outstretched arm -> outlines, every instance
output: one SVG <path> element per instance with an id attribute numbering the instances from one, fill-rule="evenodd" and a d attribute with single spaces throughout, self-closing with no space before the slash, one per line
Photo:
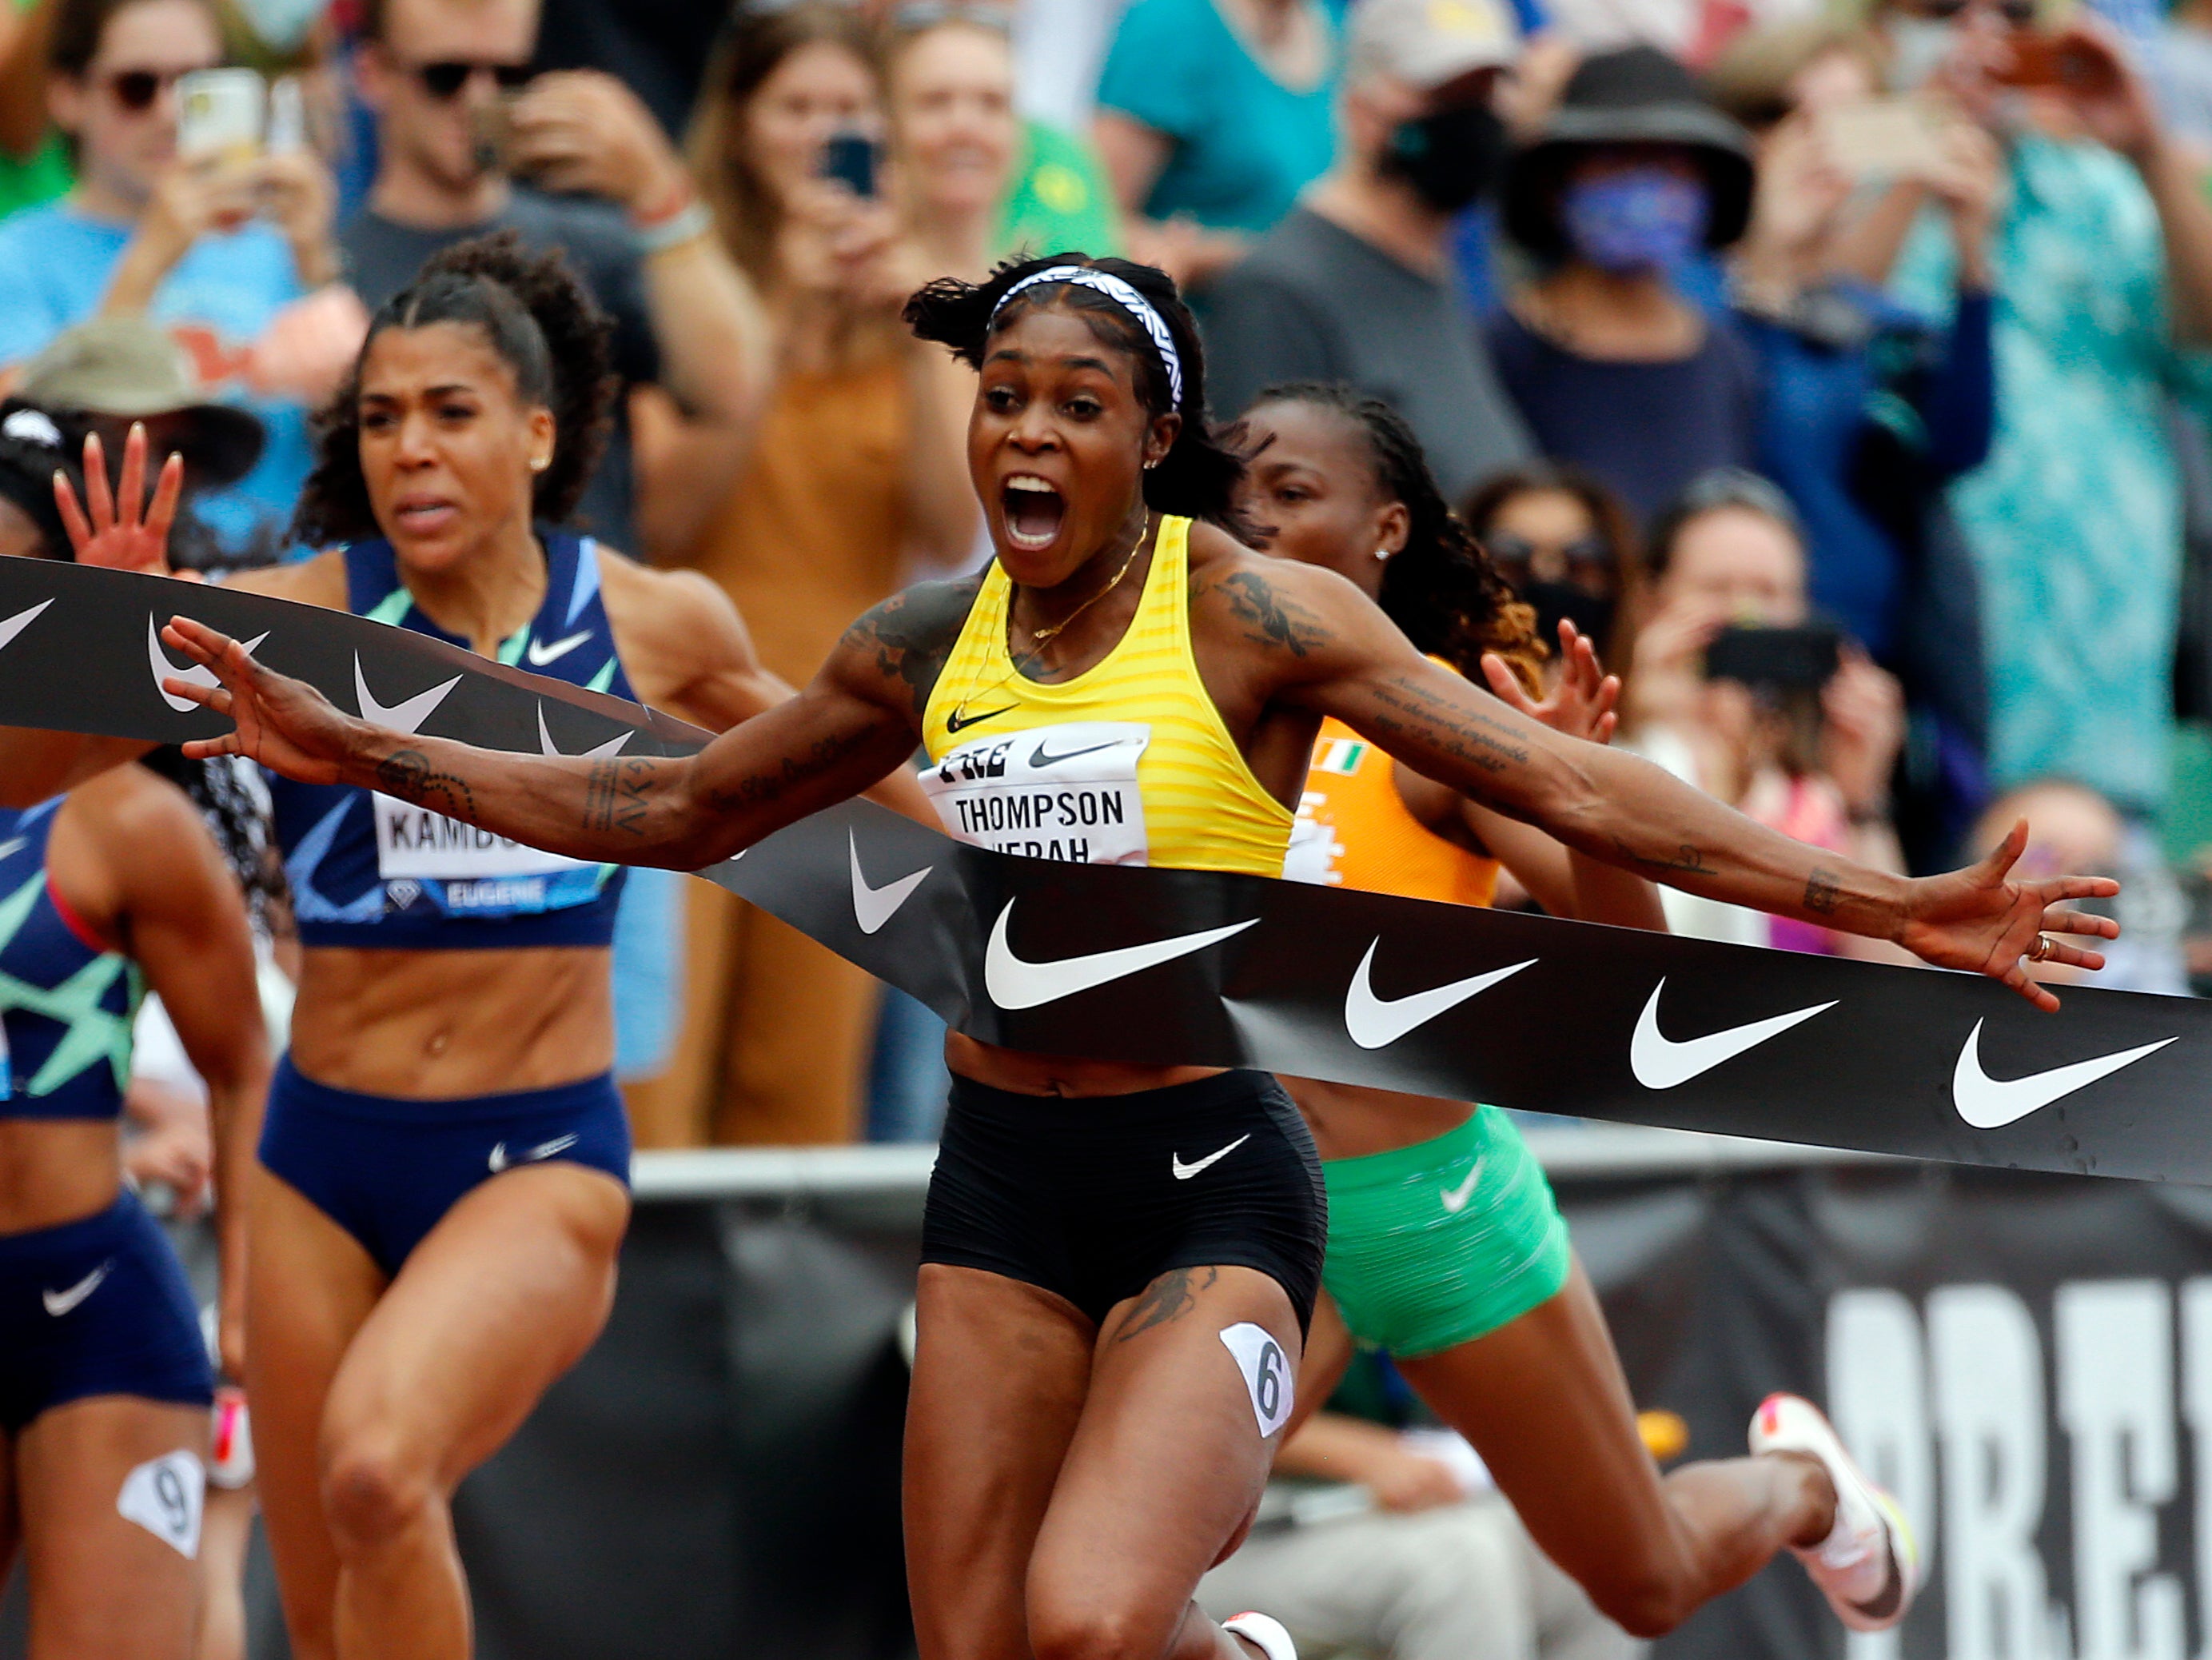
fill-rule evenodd
<path id="1" fill-rule="evenodd" d="M 166 687 L 234 720 L 231 735 L 185 746 L 192 756 L 246 754 L 290 778 L 370 787 L 539 848 L 584 860 L 696 869 L 730 857 L 793 821 L 869 787 L 908 757 L 917 729 L 897 682 L 883 672 L 874 620 L 887 608 L 879 607 L 853 630 L 802 693 L 730 729 L 694 756 L 681 757 L 545 757 L 484 751 L 455 741 L 400 734 L 342 714 L 311 686 L 268 670 L 234 641 L 187 618 L 175 618 L 163 633 L 172 647 L 213 669 L 219 684 L 211 690 L 173 678 Z"/>
<path id="2" fill-rule="evenodd" d="M 1254 566 L 1235 576 L 1244 605 L 1268 615 L 1247 637 L 1274 657 L 1276 699 L 1341 720 L 1413 769 L 1543 830 L 1594 859 L 1689 891 L 1901 945 L 1933 964 L 1990 974 L 2046 1010 L 2057 1000 L 2028 977 L 2021 963 L 2041 933 L 2116 938 L 2116 923 L 2064 909 L 2063 901 L 2117 893 L 2111 879 L 2063 878 L 2028 884 L 2007 878 L 2025 842 L 2024 824 L 1977 866 L 1919 880 L 1875 871 L 1778 835 L 1632 755 L 1559 735 L 1421 657 L 1381 612 L 1342 579 L 1314 567 Z M 2099 952 L 2053 939 L 2045 958 L 2090 969 L 2104 965 Z"/>

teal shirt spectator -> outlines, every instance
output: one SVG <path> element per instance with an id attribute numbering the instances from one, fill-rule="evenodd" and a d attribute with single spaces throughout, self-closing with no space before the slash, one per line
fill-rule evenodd
<path id="1" fill-rule="evenodd" d="M 2203 407 L 2212 398 L 2212 357 L 2172 344 L 2160 222 L 2144 185 L 2128 161 L 2103 148 L 2027 135 L 2015 141 L 2008 160 L 2010 203 L 1995 246 L 1996 429 L 1990 459 L 1954 484 L 1950 498 L 1972 550 L 1979 575 L 1990 694 L 1991 781 L 2001 789 L 2048 776 L 2071 777 L 2101 791 L 2127 812 L 2155 813 L 2166 797 L 2173 722 L 2171 680 L 2179 605 L 2182 542 L 2181 485 L 2164 417 L 2171 394 Z M 1948 317 L 1956 299 L 1954 251 L 1940 221 L 1919 224 L 1897 268 L 1898 295 L 1923 313 Z"/>
<path id="2" fill-rule="evenodd" d="M 1316 86 L 1300 92 L 1276 80 L 1226 23 L 1212 0 L 1136 0 L 1122 19 L 1102 72 L 1097 103 L 1168 137 L 1173 149 L 1143 208 L 1150 219 L 1186 216 L 1209 228 L 1258 234 L 1270 228 L 1290 210 L 1300 191 L 1330 166 L 1334 145 L 1332 106 L 1340 70 L 1339 32 L 1328 6 L 1316 9 L 1329 38 L 1328 67 Z"/>
<path id="3" fill-rule="evenodd" d="M 276 229 L 256 221 L 232 234 L 204 236 L 177 265 L 157 289 L 149 313 L 185 350 L 206 398 L 240 404 L 259 417 L 266 429 L 265 450 L 253 471 L 234 486 L 198 498 L 202 518 L 227 546 L 240 550 L 265 538 L 280 547 L 311 461 L 305 411 L 295 404 L 249 395 L 244 376 L 254 344 L 283 307 L 304 295 L 288 243 Z M 64 200 L 21 211 L 0 222 L 0 368 L 17 365 L 33 356 L 66 328 L 94 314 L 131 234 L 128 226 L 93 218 Z"/>

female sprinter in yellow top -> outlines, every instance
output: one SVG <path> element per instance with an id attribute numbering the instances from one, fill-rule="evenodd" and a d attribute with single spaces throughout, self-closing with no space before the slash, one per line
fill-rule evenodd
<path id="1" fill-rule="evenodd" d="M 1509 1118 L 1498 1109 L 1307 1079 L 1287 1079 L 1323 1158 L 1331 1209 L 1326 1282 L 1350 1336 L 1385 1349 L 1428 1403 L 1475 1444 L 1540 1547 L 1630 1633 L 1653 1636 L 1764 1565 L 1772 1543 L 1742 1527 L 1745 1493 L 1787 1475 L 1771 1459 L 1691 1464 L 1661 1480 L 1640 1439 L 1630 1397 L 1595 1295 L 1572 1253 L 1547 1181 Z M 1243 419 L 1240 441 L 1249 458 L 1245 503 L 1274 555 L 1337 570 L 1370 596 L 1419 646 L 1521 710 L 1581 737 L 1608 738 L 1619 682 L 1601 676 L 1590 644 L 1563 623 L 1560 690 L 1539 707 L 1514 672 L 1534 662 L 1531 617 L 1444 504 L 1413 433 L 1389 406 L 1338 386 L 1304 384 L 1266 390 Z M 1488 904 L 1501 860 L 1554 915 L 1665 931 L 1657 895 L 1647 881 L 1597 861 L 1406 768 L 1332 719 L 1318 736 L 1288 876 L 1450 903 Z M 1809 1403 L 1778 1396 L 1753 1424 L 1753 1445 L 1819 1457 L 1843 1500 L 1829 1537 L 1791 1541 L 1846 1625 L 1881 1629 L 1902 1620 L 1917 1585 L 1917 1554 L 1891 1502 L 1863 1478 Z M 1342 1341 L 1318 1344 L 1298 1381 L 1313 1405 L 1329 1390 L 1350 1353 Z"/>
<path id="2" fill-rule="evenodd" d="M 1933 961 L 1989 972 L 2043 1002 L 2018 962 L 2041 929 L 2109 937 L 2113 927 L 2062 905 L 2114 885 L 2089 879 L 2008 881 L 2019 838 L 1974 869 L 1915 883 L 1831 859 L 1764 830 L 1636 758 L 1562 737 L 1424 658 L 1359 591 L 1334 574 L 1257 554 L 1231 533 L 1243 464 L 1207 433 L 1198 337 L 1169 279 L 1148 267 L 1072 258 L 1006 266 L 981 285 L 941 280 L 909 302 L 908 321 L 981 371 L 968 451 L 997 556 L 980 579 L 915 587 L 862 617 L 805 690 L 685 759 L 538 758 L 409 736 L 343 715 L 307 686 L 267 671 L 238 642 L 182 619 L 166 635 L 220 678 L 197 696 L 238 727 L 193 752 L 251 754 L 293 777 L 377 788 L 574 858 L 702 866 L 884 777 L 924 743 L 940 812 L 956 835 L 1028 853 L 1270 873 L 1280 870 L 1319 720 L 1333 715 L 1425 774 L 1539 824 L 1579 850 L 1730 899 L 1901 940 Z M 1262 1074 L 1078 1061 L 1009 1051 L 955 1036 L 948 1055 L 959 1082 L 927 1214 L 906 1458 L 910 1580 L 923 1660 L 1186 1660 L 1290 1652 L 1279 1627 L 1248 1620 L 1228 1636 L 1189 1602 L 1199 1576 L 1239 1539 L 1261 1492 L 1321 1268 L 1323 1207 L 1312 1145 L 1274 1082 Z M 1785 1456 L 1717 1492 L 1712 1534 L 1745 1560 L 1832 1530 L 1838 1494 L 1820 1462 Z M 1080 784 L 1089 807 L 1072 825 L 1038 805 Z"/>

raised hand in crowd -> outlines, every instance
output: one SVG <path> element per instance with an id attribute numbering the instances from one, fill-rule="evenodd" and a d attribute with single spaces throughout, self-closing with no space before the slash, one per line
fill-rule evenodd
<path id="1" fill-rule="evenodd" d="M 160 173 L 103 298 L 102 311 L 108 314 L 144 312 L 164 279 L 204 235 L 234 231 L 252 218 L 259 206 L 258 178 L 253 167 L 219 158 L 173 160 Z"/>
<path id="2" fill-rule="evenodd" d="M 333 238 L 337 198 L 336 183 L 324 163 L 307 149 L 298 149 L 268 152 L 255 160 L 249 172 L 258 210 L 283 234 L 293 252 L 295 271 L 302 285 L 312 289 L 336 280 L 341 271 Z"/>
<path id="3" fill-rule="evenodd" d="M 511 161 L 514 168 L 551 192 L 598 196 L 624 208 L 635 221 L 648 221 L 688 203 L 691 188 L 689 174 L 654 117 L 638 97 L 614 76 L 594 70 L 547 73 L 534 79 L 511 106 Z"/>
<path id="4" fill-rule="evenodd" d="M 1855 825 L 1887 822 L 1890 808 L 1890 783 L 1905 733 L 1905 702 L 1900 684 L 1854 644 L 1845 644 L 1837 672 L 1821 691 L 1822 728 L 1820 757 L 1821 770 L 1836 787 Z"/>

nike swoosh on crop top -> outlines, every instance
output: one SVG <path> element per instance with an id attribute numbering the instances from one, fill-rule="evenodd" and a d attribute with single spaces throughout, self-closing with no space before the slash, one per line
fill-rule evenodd
<path id="1" fill-rule="evenodd" d="M 303 784 L 270 775 L 276 833 L 284 856 L 301 939 L 305 946 L 427 950 L 609 946 L 623 870 L 548 854 L 386 795 L 350 786 Z M 540 529 L 549 572 L 545 596 L 531 623 L 500 644 L 498 661 L 586 688 L 634 700 L 604 604 L 598 549 L 590 538 Z M 422 615 L 402 581 L 391 544 L 374 538 L 344 548 L 349 608 L 354 613 L 466 648 Z M 370 695 L 395 708 L 422 687 L 368 688 Z"/>
<path id="2" fill-rule="evenodd" d="M 132 1025 L 142 988 L 136 965 L 102 946 L 53 890 L 46 865 L 49 840 L 63 797 L 22 812 L 0 812 L 0 1117 L 112 1119 L 119 1114 L 130 1067 Z"/>
<path id="3" fill-rule="evenodd" d="M 1188 591 L 1188 519 L 1163 517 L 1137 609 L 1122 638 L 1100 662 L 1074 678 L 1049 684 L 1025 678 L 1015 666 L 1006 643 L 1012 583 L 995 562 L 988 572 L 924 711 L 923 735 L 930 764 L 918 779 L 955 839 L 1006 853 L 1073 862 L 1148 865 L 1280 875 L 1293 815 L 1255 779 L 1204 687 L 1191 650 Z"/>

